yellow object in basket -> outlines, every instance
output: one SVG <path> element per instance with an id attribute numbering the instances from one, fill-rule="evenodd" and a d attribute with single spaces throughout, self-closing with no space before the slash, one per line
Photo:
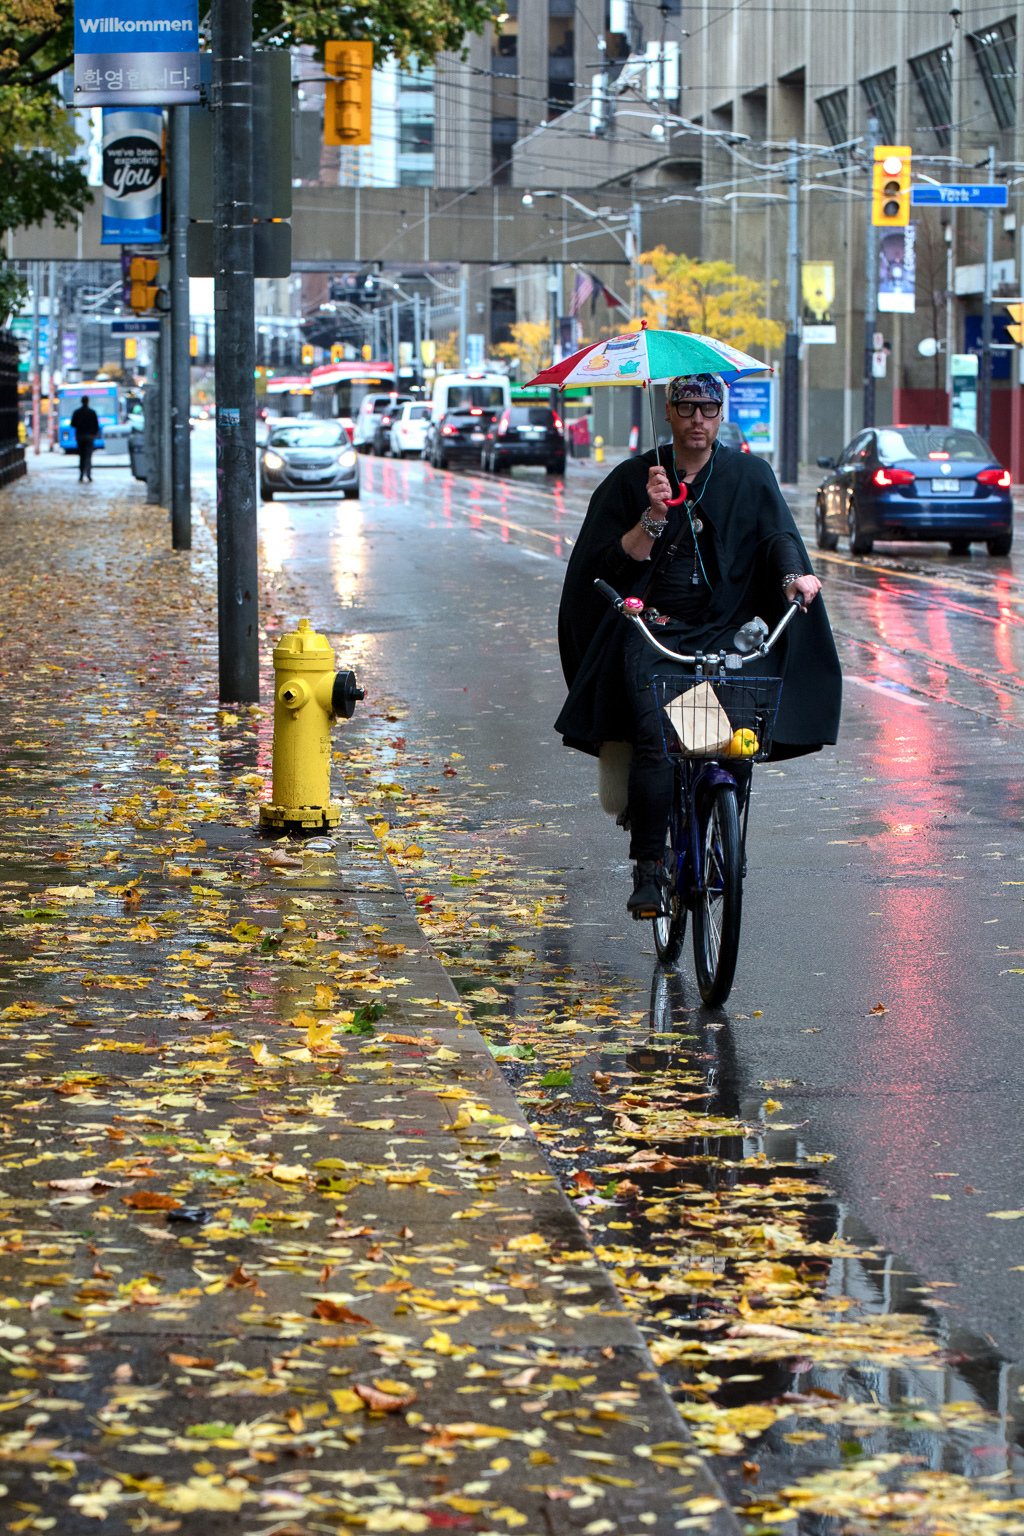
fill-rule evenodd
<path id="1" fill-rule="evenodd" d="M 725 754 L 732 757 L 745 757 L 755 755 L 759 748 L 759 741 L 754 731 L 749 728 L 742 728 L 735 731 Z"/>

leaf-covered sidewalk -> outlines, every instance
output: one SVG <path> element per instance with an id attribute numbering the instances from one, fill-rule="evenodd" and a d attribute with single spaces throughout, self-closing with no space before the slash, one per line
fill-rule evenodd
<path id="1" fill-rule="evenodd" d="M 60 466 L 43 465 L 0 500 L 0 668 L 8 703 L 0 733 L 0 1363 L 0 1470 L 8 1529 L 192 1531 L 518 1531 L 528 1536 L 735 1529 L 647 1356 L 640 1335 L 415 919 L 376 838 L 351 805 L 336 836 L 301 847 L 258 840 L 254 804 L 270 761 L 270 710 L 223 711 L 216 704 L 215 568 L 206 530 L 191 557 L 170 554 L 165 513 L 141 505 L 141 488 L 72 487 Z"/>

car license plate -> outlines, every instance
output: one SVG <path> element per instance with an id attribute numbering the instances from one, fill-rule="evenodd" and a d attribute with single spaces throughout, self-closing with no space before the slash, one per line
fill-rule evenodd
<path id="1" fill-rule="evenodd" d="M 292 472 L 296 478 L 309 481 L 320 480 L 328 477 L 329 472 L 321 470 L 296 470 Z"/>
<path id="2" fill-rule="evenodd" d="M 471 440 L 475 442 L 484 440 L 485 434 L 482 432 L 473 432 L 471 435 Z"/>
<path id="3" fill-rule="evenodd" d="M 932 494 L 954 494 L 959 493 L 960 488 L 960 484 L 959 480 L 948 479 L 950 480 L 932 480 Z"/>

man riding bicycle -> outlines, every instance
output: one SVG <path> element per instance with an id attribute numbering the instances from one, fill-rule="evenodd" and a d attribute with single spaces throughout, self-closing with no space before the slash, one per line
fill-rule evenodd
<path id="1" fill-rule="evenodd" d="M 667 876 L 664 859 L 674 773 L 664 751 L 659 705 L 650 679 L 659 659 L 640 633 L 621 623 L 592 585 L 600 577 L 623 595 L 643 598 L 645 619 L 664 646 L 704 653 L 729 646 L 737 629 L 758 615 L 773 626 L 790 601 L 799 600 L 808 610 L 761 666 L 784 680 L 771 756 L 776 759 L 812 752 L 836 741 L 841 701 L 841 672 L 829 624 L 804 544 L 770 467 L 760 459 L 717 442 L 725 387 L 717 375 L 701 374 L 674 378 L 666 387 L 666 415 L 673 443 L 620 463 L 595 491 L 568 565 L 559 613 L 559 646 L 569 694 L 556 723 L 566 745 L 597 755 L 604 743 L 632 743 L 627 799 L 635 886 L 626 907 L 635 914 L 664 911 Z M 673 478 L 687 489 L 683 505 L 673 507 Z"/>

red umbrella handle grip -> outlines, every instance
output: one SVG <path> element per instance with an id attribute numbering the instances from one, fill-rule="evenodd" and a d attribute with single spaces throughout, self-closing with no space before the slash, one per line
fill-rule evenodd
<path id="1" fill-rule="evenodd" d="M 687 498 L 687 488 L 684 482 L 680 482 L 680 488 L 678 496 L 669 500 L 666 504 L 669 506 L 678 506 L 683 504 Z"/>

